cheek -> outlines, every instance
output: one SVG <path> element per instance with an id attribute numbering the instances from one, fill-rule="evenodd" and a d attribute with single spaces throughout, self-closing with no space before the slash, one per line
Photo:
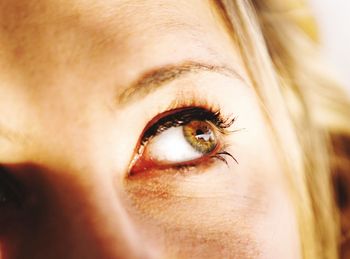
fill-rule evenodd
<path id="1" fill-rule="evenodd" d="M 169 176 L 159 177 L 145 181 L 140 179 L 129 182 L 127 188 L 131 204 L 129 208 L 129 213 L 134 219 L 145 240 L 152 240 L 152 245 L 168 256 L 200 258 L 209 257 L 224 258 L 298 258 L 298 251 L 295 219 L 293 210 L 283 188 L 264 183 L 262 178 L 248 180 L 248 172 L 244 177 L 238 172 L 228 172 L 223 167 L 222 170 L 217 170 L 200 175 L 187 177 Z M 289 251 L 287 257 L 284 251 Z"/>
<path id="2" fill-rule="evenodd" d="M 146 240 L 154 240 L 153 245 L 160 249 L 164 249 L 164 253 L 170 256 L 182 257 L 247 258 L 256 258 L 260 249 L 256 239 L 255 229 L 256 221 L 264 212 L 264 196 L 259 194 L 259 187 L 249 183 L 245 177 L 241 177 L 224 165 L 200 173 L 188 172 L 188 175 L 171 174 L 160 176 L 134 179 L 127 182 L 127 189 L 131 202 L 130 215 L 133 215 Z"/>
<path id="3" fill-rule="evenodd" d="M 267 213 L 260 221 L 256 228 L 256 238 L 261 240 L 261 245 L 262 253 L 268 258 L 277 258 L 294 259 L 301 258 L 298 231 L 298 227 L 295 214 L 295 210 L 287 196 L 285 191 L 277 187 L 270 192 L 269 203 L 267 209 Z"/>

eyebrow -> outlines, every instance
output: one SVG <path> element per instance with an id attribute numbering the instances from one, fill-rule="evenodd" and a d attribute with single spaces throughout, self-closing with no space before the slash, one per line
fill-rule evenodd
<path id="1" fill-rule="evenodd" d="M 29 142 L 30 138 L 12 129 L 8 128 L 4 125 L 0 123 L 0 138 L 4 139 L 10 142 L 19 142 L 24 145 L 28 145 L 30 141 Z"/>
<path id="2" fill-rule="evenodd" d="M 243 77 L 235 70 L 225 65 L 213 65 L 199 62 L 191 61 L 186 61 L 179 64 L 170 65 L 166 65 L 161 67 L 155 68 L 145 72 L 133 83 L 121 92 L 117 97 L 117 101 L 119 105 L 125 105 L 135 101 L 143 98 L 168 83 L 186 75 L 192 73 L 196 73 L 204 71 L 208 71 L 225 75 L 226 76 L 230 76 L 240 80 L 244 81 Z"/>

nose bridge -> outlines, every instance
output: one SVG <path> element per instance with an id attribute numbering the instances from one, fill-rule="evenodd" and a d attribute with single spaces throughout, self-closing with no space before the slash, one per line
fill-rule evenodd
<path id="1" fill-rule="evenodd" d="M 140 239 L 126 208 L 126 200 L 122 196 L 122 186 L 116 183 L 107 175 L 101 175 L 88 172 L 82 177 L 82 173 L 78 174 L 74 173 L 61 172 L 53 174 L 44 181 L 48 189 L 39 194 L 47 199 L 32 224 L 26 232 L 26 237 L 21 237 L 25 244 L 20 254 L 36 254 L 35 258 L 64 258 L 69 259 L 84 258 L 88 259 L 101 258 L 152 258 L 148 249 Z M 34 233 L 34 240 L 30 236 Z M 28 237 L 32 240 L 28 243 Z"/>
<path id="2" fill-rule="evenodd" d="M 126 209 L 126 203 L 121 194 L 120 188 L 107 179 L 102 177 L 89 180 L 89 184 L 79 185 L 75 186 L 76 190 L 76 194 L 69 198 L 69 205 L 67 206 L 67 198 L 63 195 L 62 209 L 66 211 L 64 214 L 65 221 L 69 222 L 70 228 L 69 232 L 73 238 L 73 246 L 76 250 L 72 258 L 83 257 L 79 256 L 84 254 L 84 258 L 88 258 L 90 252 L 97 255 L 90 258 L 149 258 L 147 250 L 137 234 L 137 230 L 134 225 Z M 76 243 L 82 243 L 77 246 Z"/>
<path id="3" fill-rule="evenodd" d="M 112 258 L 146 258 L 146 249 L 137 234 L 137 231 L 125 208 L 125 202 L 123 203 L 121 197 L 115 189 L 109 188 L 105 185 L 104 187 L 100 188 L 90 200 L 91 202 L 91 207 L 86 208 L 85 215 L 89 226 L 85 226 L 85 230 L 87 230 L 87 235 L 93 236 L 92 240 L 96 240 L 97 250 L 102 249 L 102 252 Z"/>

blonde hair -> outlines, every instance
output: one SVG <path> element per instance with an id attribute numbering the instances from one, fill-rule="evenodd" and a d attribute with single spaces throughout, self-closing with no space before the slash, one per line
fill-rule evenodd
<path id="1" fill-rule="evenodd" d="M 350 139 L 350 105 L 346 95 L 341 87 L 333 80 L 328 68 L 324 68 L 318 49 L 318 41 L 315 23 L 305 3 L 299 0 L 217 0 L 216 3 L 229 28 L 235 42 L 241 50 L 241 54 L 253 84 L 262 103 L 266 118 L 272 126 L 273 133 L 279 146 L 283 151 L 283 159 L 291 185 L 291 196 L 294 201 L 297 213 L 303 258 L 338 258 L 340 239 L 340 232 L 339 215 L 335 200 L 335 196 L 332 179 L 332 171 L 347 170 L 348 156 L 340 147 L 338 139 Z"/>

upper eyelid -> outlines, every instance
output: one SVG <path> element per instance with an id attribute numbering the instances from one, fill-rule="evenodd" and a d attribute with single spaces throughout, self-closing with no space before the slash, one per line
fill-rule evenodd
<path id="1" fill-rule="evenodd" d="M 177 126 L 181 126 L 195 119 L 212 122 L 216 126 L 220 129 L 221 128 L 225 128 L 230 126 L 233 122 L 235 118 L 234 118 L 227 123 L 227 121 L 221 118 L 220 111 L 211 111 L 205 108 L 197 107 L 188 107 L 184 108 L 180 108 L 170 111 L 168 116 L 165 115 L 152 124 L 152 120 L 150 125 L 144 132 L 142 136 L 142 141 L 143 143 L 147 142 L 149 138 L 154 136 L 158 134 L 168 128 Z M 177 120 L 181 116 L 182 121 Z M 175 111 L 178 110 L 178 112 Z"/>

